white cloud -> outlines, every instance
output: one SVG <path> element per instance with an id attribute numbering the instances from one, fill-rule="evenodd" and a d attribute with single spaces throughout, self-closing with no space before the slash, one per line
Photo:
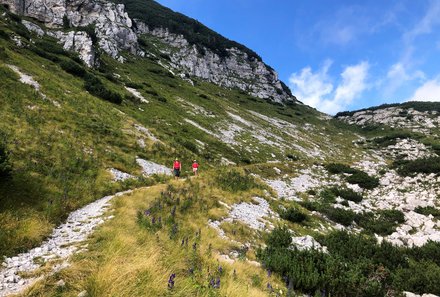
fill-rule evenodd
<path id="1" fill-rule="evenodd" d="M 439 102 L 440 100 L 440 77 L 427 81 L 422 86 L 415 90 L 414 94 L 406 101 L 435 101 Z"/>
<path id="2" fill-rule="evenodd" d="M 327 96 L 329 94 L 333 91 L 333 87 L 327 74 L 328 70 L 332 63 L 329 59 L 324 64 L 322 68 L 317 73 L 313 74 L 311 67 L 307 67 L 303 68 L 299 74 L 293 73 L 289 79 L 290 84 L 296 92 L 294 93 L 306 104 L 315 107 L 319 106 L 323 97 Z"/>
<path id="3" fill-rule="evenodd" d="M 437 15 L 440 15 L 440 1 L 431 0 L 427 8 L 425 14 L 408 30 L 403 33 L 402 38 L 402 52 L 399 60 L 390 67 L 385 78 L 382 83 L 383 87 L 381 95 L 387 98 L 393 97 L 398 89 L 415 80 L 419 80 L 422 81 L 426 79 L 425 73 L 418 69 L 422 62 L 420 59 L 423 55 L 419 54 L 420 50 L 425 50 L 425 48 L 421 49 L 418 45 L 416 41 L 419 36 L 431 34 L 436 26 L 440 25 L 440 20 Z"/>
<path id="4" fill-rule="evenodd" d="M 392 97 L 396 90 L 397 90 L 403 85 L 410 81 L 417 80 L 415 79 L 421 80 L 425 80 L 425 74 L 420 70 L 415 70 L 411 72 L 408 68 L 408 66 L 401 62 L 397 62 L 390 67 L 387 73 L 385 81 L 385 86 L 383 90 L 383 96 L 387 98 Z"/>
<path id="5" fill-rule="evenodd" d="M 359 97 L 367 87 L 366 81 L 369 68 L 369 63 L 364 61 L 356 65 L 346 67 L 341 74 L 341 81 L 335 88 L 328 75 L 328 71 L 331 65 L 331 61 L 326 61 L 325 63 L 317 73 L 314 73 L 310 67 L 303 68 L 300 73 L 293 73 L 289 80 L 290 86 L 297 97 L 306 104 L 316 108 L 321 111 L 331 114 L 334 114 L 347 108 L 355 98 Z"/>

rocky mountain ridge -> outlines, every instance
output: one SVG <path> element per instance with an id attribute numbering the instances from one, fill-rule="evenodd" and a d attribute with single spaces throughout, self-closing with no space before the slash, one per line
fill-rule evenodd
<path id="1" fill-rule="evenodd" d="M 393 128 L 401 128 L 410 130 L 414 132 L 427 133 L 431 134 L 432 132 L 440 127 L 440 121 L 439 104 L 434 102 L 409 102 L 402 104 L 392 104 L 375 107 L 349 112 L 342 112 L 337 114 L 336 118 L 349 124 L 356 125 L 363 127 L 370 125 L 384 125 Z"/>
<path id="2" fill-rule="evenodd" d="M 159 49 L 162 57 L 159 62 L 163 66 L 183 78 L 197 77 L 223 87 L 239 89 L 256 97 L 277 102 L 291 102 L 296 100 L 287 87 L 280 81 L 276 72 L 261 61 L 234 47 L 226 49 L 228 56 L 223 58 L 208 48 L 197 46 L 188 42 L 183 35 L 173 34 L 166 28 L 150 28 L 140 20 L 130 18 L 123 4 L 117 4 L 101 0 L 77 0 L 73 1 L 59 0 L 39 0 L 35 1 L 15 0 L 1 0 L 0 2 L 13 12 L 43 23 L 47 30 L 32 22 L 24 21 L 24 25 L 30 30 L 41 34 L 45 33 L 59 40 L 63 45 L 65 49 L 78 52 L 82 60 L 90 67 L 96 66 L 100 62 L 96 59 L 97 51 L 101 51 L 123 63 L 125 52 L 142 57 L 147 56 L 158 58 L 155 54 L 142 49 L 138 41 L 138 36 L 147 35 L 156 37 L 167 46 Z M 86 30 L 86 26 L 91 26 L 92 30 Z"/>

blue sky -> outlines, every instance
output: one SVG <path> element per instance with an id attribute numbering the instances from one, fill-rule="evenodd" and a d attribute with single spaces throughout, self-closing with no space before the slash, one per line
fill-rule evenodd
<path id="1" fill-rule="evenodd" d="M 228 38 L 242 43 L 255 51 L 279 73 L 281 79 L 288 84 L 299 100 L 320 110 L 332 114 L 340 111 L 357 109 L 385 103 L 403 102 L 410 100 L 440 101 L 440 0 L 385 0 L 306 0 L 159 0 L 158 2 L 174 10 L 194 18 Z"/>

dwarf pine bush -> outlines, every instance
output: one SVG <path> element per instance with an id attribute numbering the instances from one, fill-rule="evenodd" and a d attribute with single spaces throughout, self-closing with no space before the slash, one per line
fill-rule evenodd
<path id="1" fill-rule="evenodd" d="M 301 223 L 307 220 L 307 215 L 301 211 L 294 207 L 290 207 L 285 210 L 281 210 L 280 213 L 279 211 L 280 217 L 293 223 Z"/>
<path id="2" fill-rule="evenodd" d="M 1 142 L 0 143 L 0 180 L 4 180 L 6 178 L 10 176 L 11 170 L 11 166 L 9 160 L 9 155 L 5 145 Z"/>
<path id="3" fill-rule="evenodd" d="M 75 62 L 71 60 L 65 60 L 61 62 L 60 63 L 60 67 L 65 71 L 71 74 L 79 77 L 83 77 L 85 76 L 87 72 L 86 71 L 82 66 Z"/>
<path id="4" fill-rule="evenodd" d="M 356 215 L 353 211 L 340 208 L 330 207 L 331 206 L 327 207 L 322 207 L 320 208 L 320 212 L 321 212 L 325 215 L 331 220 L 337 223 L 339 223 L 345 226 L 347 226 L 351 225 L 354 220 Z"/>
<path id="5" fill-rule="evenodd" d="M 415 212 L 428 216 L 431 215 L 437 218 L 440 218 L 440 210 L 432 206 L 428 206 L 424 207 L 419 206 L 415 208 Z"/>
<path id="6" fill-rule="evenodd" d="M 120 94 L 110 90 L 104 85 L 100 79 L 95 76 L 91 74 L 86 74 L 84 78 L 85 78 L 85 82 L 84 86 L 86 90 L 90 92 L 91 94 L 100 98 L 116 104 L 121 104 L 122 102 L 122 97 Z"/>
<path id="7" fill-rule="evenodd" d="M 245 191 L 254 188 L 258 187 L 258 185 L 253 177 L 245 173 L 239 171 L 235 169 L 224 169 L 219 171 L 216 180 L 217 183 L 221 189 L 232 192 Z"/>
<path id="8" fill-rule="evenodd" d="M 374 233 L 384 236 L 389 235 L 396 231 L 396 227 L 401 224 L 405 221 L 404 215 L 401 211 L 397 210 L 380 210 L 375 213 L 368 212 L 361 214 L 357 214 L 355 218 L 356 223 L 361 227 L 365 229 L 367 232 Z"/>
<path id="9" fill-rule="evenodd" d="M 368 189 L 372 189 L 376 188 L 379 184 L 379 179 L 375 177 L 370 176 L 365 172 L 361 170 L 355 168 L 351 168 L 350 166 L 344 164 L 336 163 L 330 163 L 325 165 L 325 167 L 330 173 L 335 174 L 340 174 L 344 173 L 352 175 L 346 177 L 347 182 L 353 184 L 358 184 L 361 188 Z"/>
<path id="10" fill-rule="evenodd" d="M 404 176 L 413 176 L 419 173 L 429 174 L 433 173 L 438 174 L 440 173 L 440 157 L 428 157 L 430 158 L 425 158 L 413 160 L 407 160 L 395 162 L 394 165 L 397 169 L 398 174 Z"/>
<path id="11" fill-rule="evenodd" d="M 438 280 L 440 270 L 439 263 L 440 243 L 429 243 L 423 247 L 411 249 L 403 247 L 397 247 L 385 241 L 379 245 L 376 239 L 362 234 L 351 234 L 345 231 L 335 231 L 319 239 L 321 244 L 327 247 L 329 253 L 324 253 L 314 250 L 305 250 L 301 251 L 291 248 L 285 241 L 289 232 L 276 227 L 266 240 L 266 248 L 258 251 L 257 256 L 265 268 L 283 277 L 290 294 L 294 290 L 310 295 L 315 294 L 322 296 L 401 296 L 401 291 L 409 291 L 417 293 L 424 293 L 428 292 L 438 294 L 440 287 Z"/>
<path id="12" fill-rule="evenodd" d="M 333 187 L 329 189 L 331 190 L 330 191 L 334 193 L 335 196 L 338 196 L 344 199 L 349 200 L 355 202 L 361 202 L 363 198 L 364 197 L 360 194 L 356 192 L 351 189 L 345 188 L 341 188 Z"/>

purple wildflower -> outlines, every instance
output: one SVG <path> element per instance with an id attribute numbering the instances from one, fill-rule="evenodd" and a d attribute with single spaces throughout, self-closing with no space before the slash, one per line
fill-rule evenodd
<path id="1" fill-rule="evenodd" d="M 270 269 L 267 269 L 267 276 L 270 277 L 271 277 L 272 273 Z"/>
<path id="2" fill-rule="evenodd" d="M 174 280 L 176 275 L 174 273 L 170 275 L 168 282 L 168 289 L 173 289 L 174 287 L 175 282 Z"/>
<path id="3" fill-rule="evenodd" d="M 219 273 L 222 274 L 223 270 L 222 266 L 219 266 L 218 269 Z"/>
<path id="4" fill-rule="evenodd" d="M 152 224 L 154 225 L 156 221 L 155 217 L 152 217 Z"/>
<path id="5" fill-rule="evenodd" d="M 151 214 L 151 210 L 149 209 L 148 209 L 144 211 L 145 216 L 149 216 Z"/>
<path id="6" fill-rule="evenodd" d="M 220 277 L 217 277 L 216 284 L 215 282 L 215 287 L 213 288 L 220 288 Z"/>
<path id="7" fill-rule="evenodd" d="M 267 283 L 267 289 L 271 292 L 273 292 L 273 288 L 270 283 Z"/>

